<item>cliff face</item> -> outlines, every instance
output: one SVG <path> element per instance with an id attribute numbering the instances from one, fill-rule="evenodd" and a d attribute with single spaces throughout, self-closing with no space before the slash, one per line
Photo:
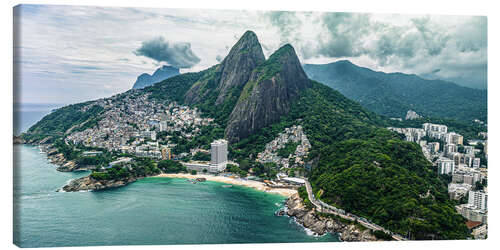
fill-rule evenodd
<path id="1" fill-rule="evenodd" d="M 154 75 L 150 75 L 146 73 L 140 75 L 137 79 L 133 86 L 133 89 L 141 89 L 152 85 L 156 83 L 180 74 L 179 69 L 171 66 L 161 66 L 163 67 L 157 69 L 153 74 Z"/>
<path id="2" fill-rule="evenodd" d="M 221 63 L 216 68 L 215 72 L 209 75 L 197 83 L 186 93 L 185 102 L 189 104 L 195 104 L 204 101 L 208 96 L 216 98 L 214 105 L 219 105 L 229 98 L 238 98 L 242 88 L 249 78 L 253 70 L 260 64 L 265 61 L 261 46 L 255 33 L 251 31 L 247 31 L 232 48 L 229 53 Z"/>
<path id="3" fill-rule="evenodd" d="M 291 45 L 285 45 L 275 52 L 269 59 L 259 66 L 253 71 L 240 96 L 238 101 L 231 114 L 225 133 L 228 141 L 235 142 L 250 135 L 254 131 L 279 121 L 281 116 L 289 112 L 291 103 L 299 96 L 300 92 L 310 87 L 311 83 L 308 79 L 301 66 L 295 51 Z"/>

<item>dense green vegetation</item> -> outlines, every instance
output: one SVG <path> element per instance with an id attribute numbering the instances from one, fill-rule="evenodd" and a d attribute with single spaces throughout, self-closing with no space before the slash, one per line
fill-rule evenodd
<path id="1" fill-rule="evenodd" d="M 300 186 L 298 190 L 298 193 L 300 197 L 303 201 L 303 202 L 306 207 L 306 208 L 310 209 L 314 208 L 314 206 L 309 199 L 308 196 L 306 188 L 304 186 Z"/>
<path id="2" fill-rule="evenodd" d="M 209 71 L 212 69 L 208 69 L 195 73 L 187 73 L 179 75 L 172 77 L 148 87 L 147 87 L 142 90 L 135 90 L 139 92 L 144 91 L 150 93 L 149 98 L 155 100 L 163 102 L 170 101 L 175 101 L 179 103 L 184 103 L 184 96 L 191 86 Z"/>
<path id="3" fill-rule="evenodd" d="M 210 154 L 199 152 L 197 152 L 192 158 L 192 160 L 199 161 L 210 161 L 211 157 Z"/>
<path id="4" fill-rule="evenodd" d="M 277 151 L 277 155 L 281 157 L 287 158 L 290 154 L 294 154 L 294 153 L 296 149 L 299 144 L 298 142 L 293 142 L 291 141 L 287 143 L 286 142 L 285 146 Z"/>
<path id="5" fill-rule="evenodd" d="M 321 65 L 304 65 L 304 69 L 310 78 L 323 83 L 340 92 L 347 97 L 359 102 L 366 108 L 377 113 L 391 117 L 404 117 L 407 111 L 411 109 L 424 116 L 431 117 L 447 118 L 469 122 L 477 119 L 487 121 L 487 94 L 486 90 L 473 89 L 460 86 L 453 83 L 439 80 L 427 80 L 414 75 L 410 75 L 399 73 L 390 73 L 376 72 L 366 68 L 359 67 L 348 61 L 339 61 L 333 63 Z"/>
<path id="6" fill-rule="evenodd" d="M 157 167 L 166 173 L 174 173 L 185 172 L 187 171 L 185 166 L 180 163 L 176 161 L 168 160 L 161 160 L 163 161 L 159 161 Z"/>
<path id="7" fill-rule="evenodd" d="M 154 162 L 153 160 L 146 158 L 135 158 L 133 162 L 129 163 L 122 164 L 118 164 L 110 168 L 102 170 L 94 170 L 90 175 L 91 178 L 98 180 L 117 180 L 126 179 L 132 177 L 138 178 L 143 177 L 151 176 L 159 174 L 161 171 Z"/>
<path id="8" fill-rule="evenodd" d="M 379 239 L 389 241 L 393 240 L 392 236 L 382 231 L 378 230 L 374 231 L 373 232 L 373 233 L 377 239 Z"/>
<path id="9" fill-rule="evenodd" d="M 75 129 L 83 129 L 90 128 L 96 125 L 99 119 L 98 116 L 104 109 L 98 105 L 94 105 L 86 111 L 80 111 L 83 107 L 92 103 L 93 102 L 85 102 L 66 106 L 58 109 L 47 115 L 29 129 L 27 133 L 23 134 L 24 138 L 28 140 L 33 139 L 42 138 L 49 135 L 56 136 L 62 136 L 67 130 L 76 125 L 82 124 L 80 125 L 83 127 Z"/>
<path id="10" fill-rule="evenodd" d="M 313 81 L 313 86 L 302 94 L 299 100 L 293 103 L 291 111 L 281 122 L 255 133 L 234 146 L 233 155 L 241 157 L 260 151 L 259 145 L 264 145 L 290 124 L 298 123 L 302 125 L 312 145 L 309 159 L 315 163 L 309 178 L 315 191 L 324 190 L 321 200 L 367 218 L 396 232 L 414 239 L 427 239 L 433 237 L 443 239 L 462 239 L 467 237 L 467 231 L 462 217 L 456 213 L 452 202 L 448 199 L 445 182 L 437 177 L 436 171 L 426 160 L 417 144 L 403 141 L 397 134 L 383 128 L 384 122 L 380 117 L 363 109 L 356 103 L 344 97 L 339 93 Z M 426 196 L 428 190 L 430 195 Z"/>

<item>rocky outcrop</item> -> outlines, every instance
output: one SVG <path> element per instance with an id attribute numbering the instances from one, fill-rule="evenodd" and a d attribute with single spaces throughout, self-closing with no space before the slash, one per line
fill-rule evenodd
<path id="1" fill-rule="evenodd" d="M 14 134 L 13 139 L 13 144 L 24 144 L 25 142 L 25 141 L 22 137 L 18 136 L 15 136 Z"/>
<path id="2" fill-rule="evenodd" d="M 302 200 L 297 193 L 286 200 L 286 210 L 279 212 L 278 215 L 287 215 L 295 218 L 295 221 L 317 234 L 322 235 L 328 232 L 333 233 L 337 233 L 342 241 L 376 241 L 377 239 L 369 229 L 362 230 L 353 224 L 347 224 L 333 218 L 319 216 L 314 209 L 309 209 L 304 206 Z"/>
<path id="3" fill-rule="evenodd" d="M 59 153 L 59 151 L 55 148 L 54 148 L 49 144 L 50 145 L 45 144 L 47 145 L 40 145 L 42 150 L 42 151 L 46 153 L 47 157 L 52 164 L 58 165 L 57 170 L 61 172 L 87 171 L 90 170 L 96 169 L 96 166 L 79 165 L 75 161 L 67 160 L 64 155 L 65 154 Z"/>
<path id="4" fill-rule="evenodd" d="M 96 180 L 90 176 L 86 176 L 78 179 L 73 180 L 68 184 L 61 189 L 66 192 L 89 191 L 96 191 L 125 186 L 126 185 L 137 180 L 134 176 L 126 179 L 114 180 Z"/>
<path id="5" fill-rule="evenodd" d="M 260 65 L 253 71 L 240 96 L 238 101 L 231 114 L 225 132 L 226 138 L 231 142 L 235 142 L 247 137 L 254 132 L 262 128 L 279 121 L 281 117 L 289 112 L 291 103 L 299 97 L 300 92 L 308 88 L 312 85 L 303 70 L 294 49 L 291 45 L 287 44 L 282 47 L 273 54 L 267 61 Z"/>

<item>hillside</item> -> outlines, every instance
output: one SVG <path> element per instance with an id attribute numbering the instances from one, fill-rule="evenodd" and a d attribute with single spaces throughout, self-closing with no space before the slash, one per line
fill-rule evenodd
<path id="1" fill-rule="evenodd" d="M 338 91 L 347 97 L 358 102 L 364 107 L 379 114 L 391 117 L 405 117 L 406 112 L 411 109 L 427 117 L 446 118 L 470 122 L 476 119 L 487 121 L 487 91 L 463 87 L 453 83 L 439 80 L 427 80 L 414 75 L 399 73 L 384 73 L 357 66 L 346 60 L 327 64 L 318 65 L 310 64 L 304 65 L 304 70 L 311 79 L 321 82 Z"/>
<path id="2" fill-rule="evenodd" d="M 453 205 L 447 198 L 445 183 L 438 178 L 435 169 L 427 162 L 417 144 L 402 141 L 399 136 L 383 128 L 384 122 L 380 116 L 364 108 L 358 103 L 347 98 L 337 91 L 307 78 L 291 45 L 282 46 L 266 60 L 256 35 L 248 30 L 221 63 L 198 73 L 181 74 L 140 90 L 134 90 L 106 99 L 57 110 L 32 127 L 24 138 L 41 138 L 45 135 L 53 134 L 62 137 L 72 133 L 71 127 L 83 128 L 77 124 L 95 124 L 91 122 L 102 118 L 100 114 L 108 109 L 123 110 L 128 102 L 141 103 L 153 117 L 157 115 L 157 107 L 164 107 L 173 102 L 199 109 L 203 117 L 214 118 L 214 127 L 204 126 L 195 137 L 178 139 L 180 132 L 171 134 L 176 138 L 175 143 L 182 146 L 175 149 L 179 152 L 187 152 L 194 147 L 207 147 L 211 139 L 224 137 L 230 140 L 230 158 L 240 162 L 253 162 L 256 155 L 281 132 L 292 125 L 301 125 L 312 145 L 307 161 L 312 167 L 309 177 L 315 192 L 323 193 L 321 198 L 332 204 L 367 217 L 391 230 L 414 239 L 461 239 L 466 237 L 467 233 L 463 218 L 455 212 Z M 135 115 L 140 112 L 113 114 L 116 119 L 125 119 L 127 115 Z M 127 130 L 138 128 L 127 124 Z M 63 126 L 56 126 L 59 122 L 68 123 Z M 79 112 L 76 116 L 67 112 Z M 97 112 L 88 112 L 93 107 Z M 85 126 L 89 134 L 91 129 Z"/>

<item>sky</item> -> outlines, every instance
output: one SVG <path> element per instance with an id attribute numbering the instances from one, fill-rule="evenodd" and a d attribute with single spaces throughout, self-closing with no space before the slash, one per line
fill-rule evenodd
<path id="1" fill-rule="evenodd" d="M 182 72 L 200 71 L 220 62 L 227 54 L 232 46 L 246 30 L 253 30 L 257 35 L 267 57 L 282 45 L 289 43 L 294 47 L 303 64 L 328 63 L 346 59 L 358 65 L 380 71 L 416 74 L 429 79 L 440 79 L 452 81 L 464 86 L 485 89 L 487 85 L 487 17 L 467 16 L 445 16 L 351 13 L 319 12 L 288 12 L 266 11 L 132 8 L 70 6 L 44 5 L 19 5 L 14 10 L 15 43 L 14 48 L 14 64 L 17 88 L 20 92 L 16 102 L 31 103 L 74 103 L 106 97 L 129 90 L 138 76 L 143 73 L 151 74 L 161 65 L 170 65 L 180 68 Z"/>

